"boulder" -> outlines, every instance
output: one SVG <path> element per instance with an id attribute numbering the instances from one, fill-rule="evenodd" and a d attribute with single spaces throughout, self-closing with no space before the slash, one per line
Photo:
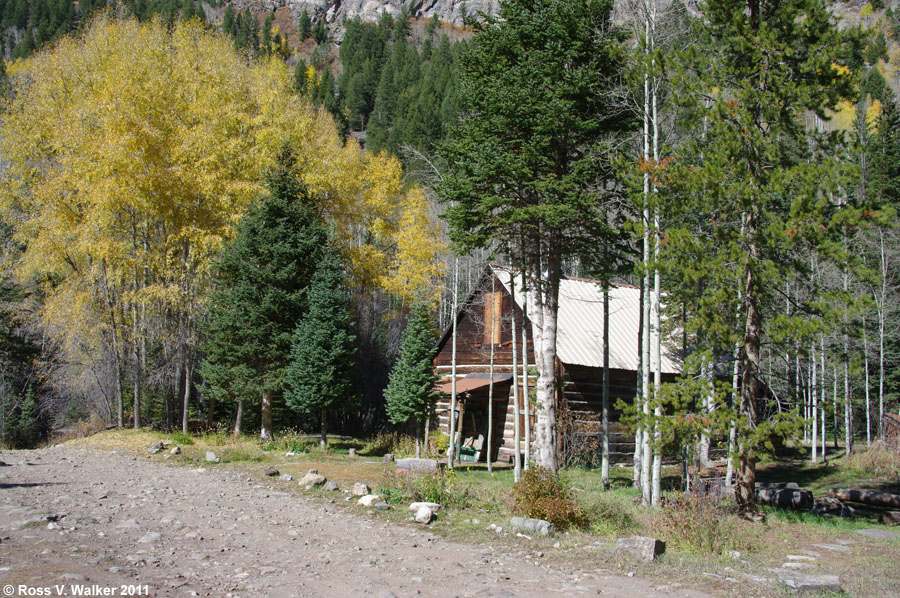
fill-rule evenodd
<path id="1" fill-rule="evenodd" d="M 176 446 L 171 449 L 170 454 L 171 455 L 178 455 L 182 453 L 182 452 L 179 446 Z"/>
<path id="2" fill-rule="evenodd" d="M 386 453 L 383 458 L 383 462 L 386 464 L 393 462 L 394 462 L 394 455 L 390 453 Z"/>
<path id="3" fill-rule="evenodd" d="M 374 509 L 377 511 L 384 511 L 388 510 L 392 507 L 391 506 L 384 502 L 380 502 L 374 505 Z"/>
<path id="4" fill-rule="evenodd" d="M 329 480 L 324 484 L 322 486 L 322 490 L 327 491 L 335 491 L 339 490 L 339 487 L 337 483 Z"/>
<path id="5" fill-rule="evenodd" d="M 417 473 L 428 473 L 437 471 L 437 461 L 432 459 L 403 458 L 396 461 L 396 466 L 398 470 L 404 470 Z"/>
<path id="6" fill-rule="evenodd" d="M 326 477 L 315 472 L 315 470 L 312 470 L 304 476 L 298 482 L 299 486 L 304 487 L 308 489 L 314 486 L 321 486 L 327 481 Z"/>
<path id="7" fill-rule="evenodd" d="M 880 523 L 890 526 L 896 526 L 900 525 L 900 511 L 887 511 L 881 515 L 879 519 Z"/>
<path id="8" fill-rule="evenodd" d="M 381 496 L 376 494 L 369 494 L 362 497 L 356 502 L 361 505 L 368 507 L 370 507 L 374 505 L 381 500 Z"/>
<path id="9" fill-rule="evenodd" d="M 206 462 L 215 463 L 219 463 L 221 460 L 214 452 L 210 451 L 206 451 L 205 456 L 205 458 Z"/>
<path id="10" fill-rule="evenodd" d="M 544 536 L 548 536 L 552 534 L 554 530 L 553 524 L 546 520 L 520 517 L 513 517 L 510 521 L 510 527 L 513 531 L 522 532 L 529 534 L 536 534 Z"/>
<path id="11" fill-rule="evenodd" d="M 151 444 L 147 451 L 148 453 L 153 454 L 159 453 L 163 450 L 164 446 L 162 442 L 158 441 Z"/>
<path id="12" fill-rule="evenodd" d="M 267 466 L 264 470 L 264 474 L 267 476 L 273 477 L 281 475 L 279 471 L 273 467 L 269 466 Z"/>
<path id="13" fill-rule="evenodd" d="M 845 518 L 853 518 L 856 513 L 855 509 L 851 506 L 836 499 L 830 497 L 826 497 L 816 501 L 811 511 L 816 515 L 829 516 L 837 516 Z"/>
<path id="14" fill-rule="evenodd" d="M 423 504 L 423 505 L 419 507 L 415 514 L 415 521 L 422 524 L 427 524 L 431 522 L 434 516 L 433 511 L 427 506 Z"/>
<path id="15" fill-rule="evenodd" d="M 834 575 L 816 575 L 792 571 L 787 571 L 778 574 L 778 579 L 780 583 L 797 590 L 808 591 L 818 591 L 825 590 L 837 592 L 841 592 L 840 580 L 838 576 Z"/>
<path id="16" fill-rule="evenodd" d="M 789 483 L 782 487 L 776 484 L 756 488 L 756 497 L 761 503 L 779 507 L 797 510 L 812 510 L 815 504 L 812 492 L 804 489 L 794 488 L 797 485 L 793 483 Z"/>
<path id="17" fill-rule="evenodd" d="M 621 538 L 617 540 L 617 550 L 625 552 L 644 562 L 651 562 L 659 555 L 665 552 L 665 543 L 657 539 L 651 537 L 637 536 L 626 538 Z"/>
<path id="18" fill-rule="evenodd" d="M 430 508 L 433 513 L 437 513 L 440 509 L 440 504 L 431 502 L 414 502 L 409 505 L 410 511 L 416 512 L 422 506 L 426 506 Z"/>
<path id="19" fill-rule="evenodd" d="M 353 485 L 351 492 L 352 496 L 364 496 L 370 494 L 370 489 L 364 482 L 358 482 Z"/>

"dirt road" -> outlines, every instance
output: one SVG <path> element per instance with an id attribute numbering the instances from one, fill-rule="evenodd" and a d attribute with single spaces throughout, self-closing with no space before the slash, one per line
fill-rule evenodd
<path id="1" fill-rule="evenodd" d="M 488 546 L 472 546 L 446 541 L 421 528 L 399 525 L 277 490 L 240 472 L 221 468 L 172 467 L 133 456 L 100 450 L 59 446 L 35 451 L 0 452 L 0 508 L 0 594 L 66 596 L 93 591 L 95 595 L 193 596 L 294 597 L 521 596 L 588 596 L 698 598 L 705 594 L 681 588 L 660 588 L 646 580 L 606 575 L 599 571 L 562 569 L 525 561 Z"/>

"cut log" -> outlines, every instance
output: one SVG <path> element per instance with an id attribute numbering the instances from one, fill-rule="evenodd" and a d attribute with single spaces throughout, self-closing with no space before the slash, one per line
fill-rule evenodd
<path id="1" fill-rule="evenodd" d="M 880 492 L 832 488 L 828 492 L 829 496 L 840 500 L 878 506 L 891 507 L 900 508 L 900 495 Z"/>

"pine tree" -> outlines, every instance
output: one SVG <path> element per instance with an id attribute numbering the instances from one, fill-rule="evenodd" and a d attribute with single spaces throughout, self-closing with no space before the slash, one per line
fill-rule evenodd
<path id="1" fill-rule="evenodd" d="M 287 368 L 285 396 L 287 404 L 295 411 L 320 415 L 321 445 L 325 447 L 327 418 L 329 411 L 347 411 L 357 406 L 360 399 L 353 386 L 354 357 L 356 353 L 355 340 L 344 281 L 344 273 L 340 259 L 333 250 L 327 249 L 307 292 L 308 310 L 293 333 L 291 348 L 291 361 Z"/>
<path id="2" fill-rule="evenodd" d="M 537 362 L 539 373 L 537 388 L 539 465 L 557 470 L 556 415 L 556 326 L 560 281 L 564 259 L 600 260 L 601 238 L 613 233 L 605 219 L 603 207 L 610 199 L 612 173 L 610 153 L 617 137 L 632 126 L 618 99 L 621 92 L 622 52 L 610 22 L 612 3 L 607 0 L 513 0 L 502 4 L 499 18 L 492 18 L 477 32 L 470 51 L 464 54 L 459 92 L 460 113 L 465 115 L 441 151 L 451 168 L 440 187 L 453 240 L 462 248 L 485 247 L 498 243 L 511 245 L 516 261 L 527 264 L 530 308 L 537 346 L 543 347 Z"/>
<path id="3" fill-rule="evenodd" d="M 217 266 L 220 284 L 211 301 L 203 348 L 206 356 L 200 370 L 211 395 L 219 399 L 260 401 L 262 418 L 261 439 L 270 439 L 272 432 L 272 401 L 282 391 L 285 373 L 290 354 L 291 337 L 306 308 L 305 294 L 327 242 L 327 232 L 320 220 L 319 210 L 306 188 L 297 178 L 294 152 L 286 146 L 278 158 L 278 165 L 267 177 L 268 194 L 254 205 L 238 226 L 234 240 L 224 248 Z"/>
<path id="4" fill-rule="evenodd" d="M 312 36 L 318 44 L 323 44 L 327 40 L 328 34 L 324 21 L 320 19 L 315 25 L 312 32 Z"/>
<path id="5" fill-rule="evenodd" d="M 311 19 L 307 11 L 304 9 L 300 16 L 298 25 L 299 29 L 299 37 L 301 41 L 308 39 L 312 34 L 312 28 Z"/>
<path id="6" fill-rule="evenodd" d="M 840 153 L 823 145 L 826 139 L 814 139 L 803 123 L 808 110 L 824 118 L 827 110 L 851 95 L 851 76 L 843 63 L 844 35 L 839 33 L 823 0 L 749 0 L 745 2 L 716 2 L 707 4 L 701 22 L 702 40 L 712 51 L 687 53 L 688 69 L 680 74 L 691 83 L 679 99 L 692 110 L 702 134 L 684 145 L 664 177 L 669 185 L 663 192 L 672 222 L 661 254 L 674 275 L 695 282 L 694 313 L 688 324 L 712 356 L 739 345 L 740 379 L 736 418 L 736 506 L 743 513 L 755 511 L 755 467 L 772 436 L 796 434 L 796 414 L 772 413 L 760 398 L 764 394 L 760 347 L 773 341 L 771 326 L 778 312 L 778 325 L 787 337 L 799 338 L 808 327 L 803 311 L 788 315 L 779 312 L 785 298 L 778 292 L 801 272 L 809 254 L 825 249 L 825 254 L 846 265 L 849 256 L 840 249 L 841 226 L 859 218 L 845 202 L 829 200 L 846 196 L 846 168 L 833 158 Z"/>
<path id="7" fill-rule="evenodd" d="M 388 418 L 394 424 L 404 423 L 412 421 L 416 423 L 416 438 L 417 456 L 419 456 L 423 422 L 429 417 L 439 396 L 434 389 L 436 381 L 432 361 L 435 351 L 436 337 L 428 305 L 423 302 L 417 302 L 411 309 L 407 325 L 402 338 L 399 360 L 391 371 L 388 385 L 384 393 Z"/>

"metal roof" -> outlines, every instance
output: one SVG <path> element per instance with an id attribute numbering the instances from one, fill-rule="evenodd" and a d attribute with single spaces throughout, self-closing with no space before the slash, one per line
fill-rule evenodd
<path id="1" fill-rule="evenodd" d="M 603 368 L 603 292 L 599 281 L 574 278 L 563 278 L 560 282 L 557 339 L 557 356 L 561 363 L 599 368 Z M 610 368 L 637 371 L 638 367 L 638 346 L 640 319 L 640 290 L 634 286 L 612 284 L 609 293 L 610 317 L 610 345 L 609 360 Z M 662 343 L 662 373 L 677 374 L 681 372 L 680 361 Z M 509 293 L 511 270 L 495 266 L 491 269 Z M 520 309 L 525 301 L 520 285 L 516 285 L 515 300 Z M 651 372 L 656 365 L 651 350 Z"/>

